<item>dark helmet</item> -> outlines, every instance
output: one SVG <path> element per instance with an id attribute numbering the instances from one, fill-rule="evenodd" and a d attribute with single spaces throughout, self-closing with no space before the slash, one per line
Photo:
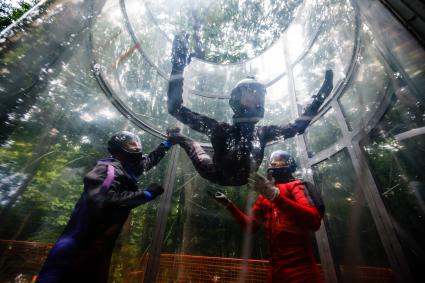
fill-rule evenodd
<path id="1" fill-rule="evenodd" d="M 117 154 L 123 154 L 128 157 L 138 157 L 142 155 L 142 145 L 140 139 L 136 134 L 126 131 L 121 131 L 112 135 L 108 142 L 108 150 L 112 155 Z"/>
<path id="2" fill-rule="evenodd" d="M 269 167 L 267 170 L 268 174 L 269 174 L 275 179 L 276 183 L 280 183 L 293 178 L 292 174 L 296 171 L 297 166 L 295 160 L 288 152 L 282 150 L 278 150 L 273 152 L 270 156 L 269 163 Z M 281 164 L 279 163 L 285 161 Z"/>
<path id="3" fill-rule="evenodd" d="M 238 82 L 231 92 L 229 103 L 234 113 L 235 113 L 234 118 L 252 118 L 252 121 L 257 121 L 264 117 L 264 100 L 266 92 L 265 86 L 259 82 L 253 77 L 248 77 Z"/>

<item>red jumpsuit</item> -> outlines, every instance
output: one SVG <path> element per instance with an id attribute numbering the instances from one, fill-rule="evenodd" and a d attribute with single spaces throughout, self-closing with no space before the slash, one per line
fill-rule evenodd
<path id="1" fill-rule="evenodd" d="M 227 208 L 240 225 L 245 229 L 251 227 L 252 231 L 257 231 L 263 222 L 266 226 L 267 240 L 269 245 L 271 268 L 269 275 L 268 282 L 279 283 L 295 282 L 299 283 L 324 282 L 321 272 L 316 263 L 313 255 L 311 233 L 319 229 L 321 221 L 319 213 L 315 207 L 311 205 L 304 192 L 304 187 L 300 180 L 294 180 L 283 184 L 275 184 L 281 192 L 273 202 L 260 195 L 252 208 L 252 213 L 250 217 L 246 215 L 231 203 Z"/>

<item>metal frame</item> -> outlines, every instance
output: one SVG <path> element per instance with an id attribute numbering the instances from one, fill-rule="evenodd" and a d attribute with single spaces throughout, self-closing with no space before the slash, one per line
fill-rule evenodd
<path id="1" fill-rule="evenodd" d="M 349 85 L 352 77 L 357 68 L 354 64 L 351 69 L 349 78 L 333 98 L 328 107 L 324 108 L 321 114 L 315 120 L 320 119 L 331 107 L 336 111 L 340 129 L 342 130 L 343 138 L 338 144 L 340 144 L 339 148 L 330 147 L 316 154 L 313 158 L 309 158 L 309 165 L 310 167 L 325 160 L 331 156 L 346 148 L 347 149 L 357 177 L 360 181 L 361 189 L 371 213 L 379 235 L 391 266 L 395 272 L 396 280 L 402 282 L 414 282 L 411 274 L 394 226 L 391 217 L 384 204 L 363 151 L 360 146 L 360 141 L 365 138 L 372 129 L 379 123 L 391 104 L 391 98 L 393 89 L 390 86 L 391 80 L 387 81 L 387 85 L 386 92 L 382 95 L 382 99 L 378 103 L 380 107 L 369 116 L 365 118 L 368 122 L 364 125 L 352 130 L 349 127 L 339 101 L 339 99 Z M 396 71 L 402 73 L 403 78 L 407 83 L 409 88 L 417 93 L 416 89 L 401 66 L 385 45 L 383 38 L 379 38 L 375 43 L 378 50 L 387 73 L 391 74 Z M 396 135 L 396 138 L 403 139 L 424 134 L 425 130 L 423 128 L 419 128 Z M 359 15 L 364 22 L 369 22 L 368 17 L 363 14 L 363 8 L 354 3 Z M 373 31 L 374 36 L 378 31 Z"/>
<path id="2" fill-rule="evenodd" d="M 165 177 L 163 184 L 164 190 L 165 192 L 161 198 L 157 215 L 155 228 L 154 233 L 152 238 L 153 242 L 150 251 L 146 271 L 144 274 L 144 278 L 143 282 L 155 282 L 156 277 L 159 269 L 159 265 L 160 253 L 162 249 L 163 243 L 165 236 L 169 213 L 171 204 L 171 200 L 175 182 L 178 160 L 179 152 L 181 148 L 174 146 L 171 152 L 170 160 L 167 167 Z"/>

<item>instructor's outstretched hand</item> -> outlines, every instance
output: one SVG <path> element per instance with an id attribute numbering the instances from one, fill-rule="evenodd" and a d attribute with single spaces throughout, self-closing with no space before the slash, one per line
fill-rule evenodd
<path id="1" fill-rule="evenodd" d="M 253 173 L 249 176 L 248 181 L 248 185 L 254 190 L 258 192 L 268 199 L 272 201 L 279 195 L 279 189 L 273 185 L 275 184 L 269 180 L 265 177 L 258 173 Z"/>

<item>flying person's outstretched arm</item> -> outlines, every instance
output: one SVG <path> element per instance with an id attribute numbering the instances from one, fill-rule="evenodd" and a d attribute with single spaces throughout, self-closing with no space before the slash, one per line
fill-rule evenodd
<path id="1" fill-rule="evenodd" d="M 284 137 L 285 139 L 290 138 L 298 134 L 302 134 L 306 129 L 312 120 L 317 114 L 320 107 L 331 92 L 333 88 L 333 74 L 332 70 L 327 70 L 325 74 L 325 79 L 320 89 L 317 94 L 312 97 L 311 103 L 306 106 L 302 115 L 293 122 L 286 125 L 280 126 L 273 125 L 264 127 L 265 131 L 265 141 L 268 142 Z"/>
<path id="2" fill-rule="evenodd" d="M 181 122 L 187 125 L 191 128 L 206 135 L 211 136 L 212 131 L 219 123 L 213 119 L 192 111 L 186 107 L 183 106 L 183 100 L 182 96 L 183 92 L 183 70 L 190 61 L 190 56 L 188 50 L 188 36 L 185 34 L 177 34 L 173 40 L 172 55 L 172 69 L 167 92 L 168 100 L 167 102 L 168 112 Z"/>

